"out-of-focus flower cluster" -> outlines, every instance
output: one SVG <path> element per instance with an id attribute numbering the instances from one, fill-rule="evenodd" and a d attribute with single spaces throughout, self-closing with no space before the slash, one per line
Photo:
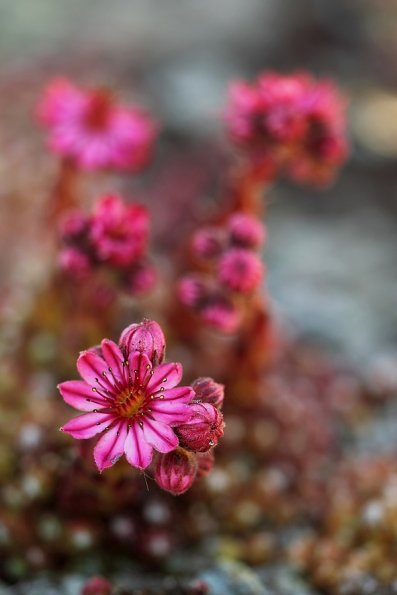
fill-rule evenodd
<path id="1" fill-rule="evenodd" d="M 224 332 L 235 332 L 241 322 L 245 306 L 260 287 L 264 279 L 265 268 L 258 252 L 265 240 L 265 229 L 260 220 L 253 216 L 242 212 L 236 212 L 230 216 L 224 224 L 201 227 L 191 238 L 191 249 L 199 271 L 185 275 L 179 280 L 177 290 L 180 301 L 186 306 L 193 309 L 207 325 Z"/>
<path id="2" fill-rule="evenodd" d="M 96 269 L 105 270 L 117 280 L 117 284 L 129 294 L 136 295 L 144 293 L 152 288 L 156 280 L 155 270 L 147 256 L 149 225 L 149 216 L 146 208 L 136 203 L 127 203 L 117 194 L 101 196 L 96 202 L 90 215 L 79 209 L 66 212 L 60 223 L 60 236 L 62 247 L 59 256 L 60 267 L 69 277 L 78 282 L 86 282 Z"/>
<path id="3" fill-rule="evenodd" d="M 325 80 L 316 80 L 307 73 L 297 73 L 289 75 L 281 75 L 271 72 L 263 72 L 253 84 L 241 81 L 233 83 L 230 89 L 230 101 L 226 111 L 226 118 L 231 139 L 241 150 L 250 161 L 255 170 L 267 179 L 273 179 L 282 171 L 295 181 L 320 185 L 330 182 L 347 157 L 348 148 L 345 135 L 345 114 L 346 102 L 332 82 Z"/>

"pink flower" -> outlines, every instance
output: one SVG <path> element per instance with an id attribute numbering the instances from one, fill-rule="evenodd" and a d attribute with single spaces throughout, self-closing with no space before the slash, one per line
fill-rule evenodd
<path id="1" fill-rule="evenodd" d="M 223 285 L 236 292 L 241 293 L 249 293 L 256 289 L 261 284 L 264 274 L 264 266 L 259 257 L 255 254 L 247 250 L 238 248 L 232 248 L 224 253 L 218 264 L 218 273 L 219 279 Z"/>
<path id="2" fill-rule="evenodd" d="M 62 270 L 75 279 L 80 281 L 85 279 L 89 276 L 91 269 L 91 264 L 87 255 L 78 249 L 73 247 L 67 247 L 62 250 L 59 255 L 59 263 Z"/>
<path id="3" fill-rule="evenodd" d="M 134 264 L 145 251 L 147 245 L 149 220 L 147 210 L 139 204 L 125 204 L 119 195 L 105 195 L 97 201 L 92 217 L 89 235 L 93 247 L 100 261 L 107 262 L 114 265 L 124 267 Z"/>
<path id="4" fill-rule="evenodd" d="M 224 385 L 215 382 L 212 378 L 208 377 L 200 377 L 193 381 L 191 385 L 195 393 L 194 402 L 201 402 L 208 403 L 220 409 L 222 407 L 224 399 Z"/>
<path id="5" fill-rule="evenodd" d="M 155 286 L 157 279 L 156 269 L 150 263 L 144 262 L 140 262 L 128 273 L 127 286 L 128 291 L 135 296 L 139 296 L 148 292 Z"/>
<path id="6" fill-rule="evenodd" d="M 237 328 L 240 322 L 240 315 L 234 303 L 224 296 L 218 295 L 220 296 L 214 296 L 206 302 L 200 310 L 200 315 L 204 322 L 218 330 L 228 333 L 234 332 Z"/>
<path id="7" fill-rule="evenodd" d="M 65 214 L 60 222 L 59 227 L 59 231 L 61 236 L 63 240 L 73 240 L 83 236 L 86 232 L 88 228 L 89 224 L 89 218 L 82 210 L 78 209 L 74 209 L 69 211 Z"/>
<path id="8" fill-rule="evenodd" d="M 265 229 L 261 221 L 251 215 L 242 212 L 238 212 L 231 216 L 227 224 L 232 244 L 236 245 L 243 248 L 254 249 L 261 247 L 265 240 L 266 234 Z"/>
<path id="9" fill-rule="evenodd" d="M 194 254 L 200 258 L 209 259 L 219 256 L 223 249 L 224 239 L 221 228 L 207 226 L 209 227 L 204 227 L 195 232 L 192 239 L 192 247 Z"/>
<path id="10" fill-rule="evenodd" d="M 167 363 L 156 365 L 144 351 L 121 349 L 112 341 L 104 339 L 101 344 L 100 354 L 91 350 L 80 353 L 77 363 L 77 368 L 83 380 L 74 380 L 61 383 L 59 389 L 64 401 L 76 409 L 85 412 L 64 425 L 61 430 L 78 439 L 87 439 L 104 432 L 94 449 L 94 457 L 97 467 L 101 471 L 111 466 L 124 454 L 131 465 L 144 470 L 151 462 L 154 450 L 163 453 L 167 453 L 176 449 L 179 443 L 173 427 L 189 420 L 192 412 L 188 404 L 194 396 L 193 390 L 188 386 L 176 387 L 182 377 L 182 366 L 178 363 Z"/>
<path id="11" fill-rule="evenodd" d="M 156 126 L 151 118 L 135 108 L 123 106 L 116 102 L 110 92 L 104 89 L 87 89 L 78 87 L 65 78 L 57 78 L 49 84 L 38 107 L 38 116 L 40 121 L 49 128 L 49 143 L 52 150 L 63 157 L 71 159 L 82 169 L 91 170 L 106 168 L 124 169 L 136 171 L 142 168 L 150 157 L 156 132 Z"/>
<path id="12" fill-rule="evenodd" d="M 283 169 L 295 180 L 317 184 L 324 184 L 330 180 L 346 158 L 348 150 L 346 138 L 345 125 L 346 102 L 334 85 L 328 81 L 317 81 L 309 75 L 302 73 L 287 75 L 265 72 L 251 85 L 244 82 L 236 82 L 231 87 L 229 104 L 226 111 L 226 119 L 231 139 L 245 151 L 254 170 L 265 177 L 274 177 L 279 169 Z"/>
<path id="13" fill-rule="evenodd" d="M 222 413 L 215 407 L 208 403 L 191 403 L 192 415 L 188 421 L 177 426 L 176 431 L 180 441 L 181 446 L 195 452 L 205 452 L 216 445 L 219 438 L 223 435 L 224 423 Z"/>
<path id="14" fill-rule="evenodd" d="M 156 483 L 163 489 L 175 495 L 179 495 L 187 491 L 192 485 L 196 477 L 197 469 L 197 460 L 194 454 L 181 448 L 178 448 L 172 452 L 165 454 L 159 456 L 157 462 L 155 469 L 154 476 Z"/>
<path id="15" fill-rule="evenodd" d="M 165 355 L 166 340 L 163 332 L 159 324 L 152 320 L 145 319 L 140 323 L 134 323 L 130 325 L 122 332 L 119 343 L 122 350 L 127 353 L 137 351 L 144 353 L 148 356 L 153 365 L 157 365 L 163 362 Z"/>
<path id="16" fill-rule="evenodd" d="M 178 282 L 177 289 L 177 293 L 180 300 L 185 306 L 194 307 L 198 306 L 201 301 L 207 293 L 207 289 L 205 284 L 203 280 L 200 275 L 187 275 Z"/>

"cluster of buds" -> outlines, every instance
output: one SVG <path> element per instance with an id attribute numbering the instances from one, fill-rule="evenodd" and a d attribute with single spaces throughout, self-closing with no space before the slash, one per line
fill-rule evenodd
<path id="1" fill-rule="evenodd" d="M 89 277 L 95 269 L 99 267 L 107 269 L 118 279 L 118 285 L 124 288 L 129 294 L 138 295 L 151 289 L 155 282 L 156 278 L 154 267 L 148 260 L 146 255 L 149 229 L 149 217 L 146 208 L 136 203 L 125 203 L 119 195 L 104 195 L 98 199 L 90 215 L 78 209 L 66 213 L 60 224 L 60 232 L 62 247 L 59 257 L 60 266 L 72 279 L 83 281 Z"/>
<path id="2" fill-rule="evenodd" d="M 205 323 L 223 332 L 234 332 L 240 324 L 244 297 L 251 296 L 262 284 L 264 276 L 264 266 L 258 253 L 265 240 L 265 230 L 263 225 L 257 218 L 243 212 L 236 212 L 230 216 L 224 226 L 207 226 L 200 229 L 192 236 L 192 252 L 202 270 L 195 273 L 186 275 L 180 279 L 177 290 L 179 298 L 184 305 L 194 309 Z"/>
<path id="3" fill-rule="evenodd" d="M 348 148 L 345 133 L 345 118 L 346 102 L 332 82 L 325 80 L 317 80 L 305 73 L 296 73 L 285 76 L 270 72 L 262 73 L 255 83 L 235 82 L 230 89 L 230 100 L 225 114 L 231 139 L 246 155 L 256 170 L 268 177 L 275 178 L 281 170 L 296 181 L 320 185 L 330 182 L 347 157 Z"/>
<path id="4" fill-rule="evenodd" d="M 209 378 L 199 379 L 191 386 L 177 386 L 182 378 L 182 367 L 180 363 L 164 363 L 165 349 L 165 338 L 161 328 L 156 322 L 146 320 L 139 324 L 131 324 L 122 334 L 118 344 L 104 338 L 100 346 L 81 353 L 77 362 L 77 368 L 83 380 L 74 380 L 61 383 L 59 389 L 65 402 L 85 414 L 72 419 L 60 429 L 78 439 L 87 439 L 104 432 L 94 449 L 94 459 L 99 471 L 112 467 L 123 454 L 132 466 L 142 470 L 148 468 L 153 462 L 155 479 L 159 486 L 175 495 L 181 494 L 190 488 L 196 478 L 208 474 L 212 467 L 213 457 L 211 450 L 223 433 L 223 416 L 219 410 L 223 401 L 223 387 Z"/>
<path id="5" fill-rule="evenodd" d="M 39 121 L 48 128 L 49 134 L 48 142 L 51 150 L 58 155 L 70 161 L 77 167 L 84 170 L 95 170 L 106 169 L 136 171 L 141 170 L 147 163 L 152 153 L 154 141 L 157 134 L 157 126 L 152 118 L 139 109 L 118 103 L 109 90 L 102 88 L 80 88 L 66 78 L 57 78 L 50 83 L 44 93 L 37 110 Z"/>

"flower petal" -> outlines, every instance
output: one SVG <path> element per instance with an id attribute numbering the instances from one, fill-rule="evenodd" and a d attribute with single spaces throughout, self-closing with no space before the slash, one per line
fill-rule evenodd
<path id="1" fill-rule="evenodd" d="M 162 364 L 156 367 L 152 376 L 147 386 L 147 390 L 152 393 L 160 390 L 160 388 L 166 389 L 173 388 L 181 381 L 182 377 L 183 369 L 181 363 L 165 363 L 167 364 Z"/>
<path id="2" fill-rule="evenodd" d="M 123 364 L 124 360 L 124 357 L 122 353 L 117 344 L 110 340 L 104 339 L 101 344 L 102 353 L 105 360 L 108 365 L 112 370 L 120 379 L 124 379 L 124 368 Z"/>
<path id="3" fill-rule="evenodd" d="M 161 393 L 165 401 L 178 401 L 182 403 L 189 403 L 195 398 L 195 393 L 193 389 L 189 386 L 183 386 L 165 390 Z M 157 402 L 158 398 L 153 401 Z"/>
<path id="4" fill-rule="evenodd" d="M 140 385 L 144 386 L 147 380 L 152 369 L 152 365 L 147 355 L 144 353 L 137 351 L 130 353 L 128 360 L 129 370 L 130 375 L 134 382 Z"/>
<path id="5" fill-rule="evenodd" d="M 116 463 L 119 458 L 124 454 L 124 445 L 127 435 L 127 421 L 125 420 L 116 424 L 100 438 L 94 449 L 94 460 L 100 472 Z"/>
<path id="6" fill-rule="evenodd" d="M 76 409 L 82 411 L 93 411 L 96 409 L 107 406 L 108 402 L 102 397 L 98 393 L 94 393 L 91 387 L 86 382 L 77 380 L 63 382 L 57 386 L 65 402 Z"/>
<path id="7" fill-rule="evenodd" d="M 157 421 L 159 421 L 167 425 L 176 425 L 188 422 L 192 414 L 192 409 L 187 405 L 178 401 L 167 400 L 160 400 L 156 399 L 150 404 L 151 416 Z"/>
<path id="8" fill-rule="evenodd" d="M 166 453 L 175 449 L 179 443 L 177 436 L 169 426 L 155 420 L 151 420 L 147 417 L 145 417 L 143 423 L 143 432 L 145 440 L 159 452 Z"/>
<path id="9" fill-rule="evenodd" d="M 88 413 L 74 418 L 61 427 L 61 431 L 68 433 L 78 439 L 85 439 L 90 438 L 104 430 L 114 419 L 114 415 L 110 414 L 99 413 Z"/>
<path id="10" fill-rule="evenodd" d="M 145 469 L 151 462 L 153 454 L 153 448 L 146 441 L 144 437 L 142 428 L 135 421 L 128 429 L 128 431 L 124 446 L 124 450 L 127 460 L 131 465 L 140 469 Z"/>
<path id="11" fill-rule="evenodd" d="M 88 384 L 92 386 L 96 386 L 98 379 L 99 381 L 105 372 L 105 375 L 108 371 L 108 367 L 105 361 L 100 357 L 92 351 L 82 351 L 77 361 L 77 368 L 81 376 Z"/>

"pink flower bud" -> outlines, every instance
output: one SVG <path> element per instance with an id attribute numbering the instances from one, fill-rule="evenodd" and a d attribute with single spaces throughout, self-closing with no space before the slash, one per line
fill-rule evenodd
<path id="1" fill-rule="evenodd" d="M 196 457 L 197 457 L 198 468 L 197 473 L 197 478 L 206 477 L 212 470 L 214 466 L 215 460 L 212 449 L 204 453 L 197 453 Z"/>
<path id="2" fill-rule="evenodd" d="M 112 587 L 111 583 L 104 578 L 99 576 L 89 579 L 84 585 L 82 590 L 81 595 L 111 595 Z"/>
<path id="3" fill-rule="evenodd" d="M 189 421 L 182 424 L 175 428 L 176 433 L 179 438 L 181 446 L 189 449 L 195 452 L 205 452 L 217 444 L 219 437 L 223 435 L 224 422 L 222 413 L 212 405 L 208 403 L 194 403 L 190 406 L 192 411 L 192 415 Z"/>
<path id="4" fill-rule="evenodd" d="M 140 295 L 150 291 L 155 285 L 157 280 L 157 276 L 155 268 L 149 263 L 144 263 L 137 265 L 129 275 L 127 282 L 128 286 L 128 290 L 134 295 Z"/>
<path id="5" fill-rule="evenodd" d="M 79 209 L 74 209 L 67 212 L 61 220 L 59 226 L 59 231 L 62 238 L 66 240 L 75 238 L 82 235 L 87 231 L 89 223 L 88 217 L 84 212 Z"/>
<path id="6" fill-rule="evenodd" d="M 258 248 L 264 243 L 265 237 L 265 229 L 262 223 L 256 218 L 250 215 L 243 213 L 236 213 L 229 219 L 228 224 L 232 243 L 240 247 L 253 249 Z"/>
<path id="7" fill-rule="evenodd" d="M 180 300 L 185 306 L 194 307 L 198 306 L 203 297 L 205 296 L 207 291 L 202 279 L 197 275 L 190 275 L 184 277 L 178 282 L 177 289 L 177 293 Z"/>
<path id="8" fill-rule="evenodd" d="M 206 303 L 200 312 L 202 319 L 209 325 L 220 331 L 228 333 L 234 332 L 237 328 L 240 322 L 240 317 L 236 307 L 230 300 L 221 296 L 216 296 Z"/>
<path id="9" fill-rule="evenodd" d="M 194 454 L 182 448 L 179 448 L 166 454 L 159 455 L 154 474 L 155 481 L 162 489 L 175 495 L 179 495 L 187 491 L 192 485 L 195 479 L 197 471 L 197 461 Z"/>
<path id="10" fill-rule="evenodd" d="M 142 323 L 133 323 L 122 332 L 119 342 L 120 347 L 126 352 L 130 353 L 134 351 L 139 351 L 145 353 L 154 365 L 161 363 L 164 359 L 165 353 L 165 337 L 159 324 L 154 321 L 145 319 Z"/>
<path id="11" fill-rule="evenodd" d="M 263 264 L 256 254 L 244 249 L 233 248 L 225 252 L 219 262 L 218 275 L 222 284 L 239 293 L 249 293 L 256 289 L 262 281 L 264 274 L 264 268 Z"/>
<path id="12" fill-rule="evenodd" d="M 62 250 L 59 255 L 59 263 L 62 270 L 76 280 L 82 280 L 88 277 L 91 267 L 88 256 L 78 249 L 73 247 L 69 247 Z"/>
<path id="13" fill-rule="evenodd" d="M 191 386 L 195 392 L 195 396 L 194 401 L 200 402 L 209 403 L 215 407 L 220 408 L 222 407 L 224 399 L 224 385 L 215 382 L 212 378 L 206 377 L 200 377 L 193 381 Z"/>
<path id="14" fill-rule="evenodd" d="M 193 235 L 192 242 L 192 248 L 196 256 L 206 259 L 219 256 L 223 249 L 224 239 L 222 236 L 221 230 L 215 227 L 205 227 L 200 229 Z"/>

